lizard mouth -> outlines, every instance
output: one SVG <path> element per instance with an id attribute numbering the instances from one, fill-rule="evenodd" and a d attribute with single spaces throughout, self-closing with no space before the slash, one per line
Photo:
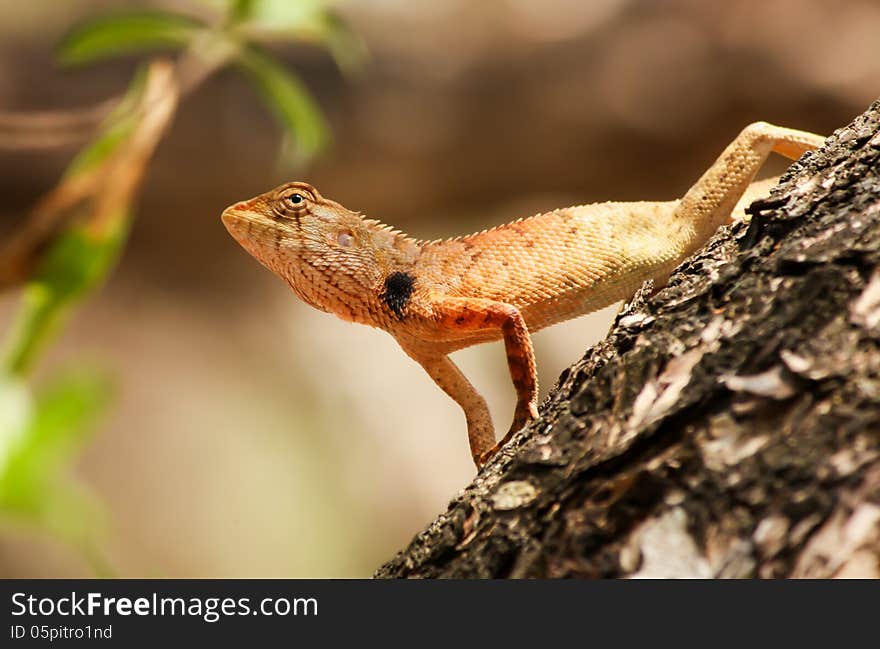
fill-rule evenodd
<path id="1" fill-rule="evenodd" d="M 246 202 L 235 204 L 225 209 L 221 215 L 221 219 L 228 232 L 241 247 L 262 264 L 274 272 L 276 272 L 280 232 L 269 219 L 260 213 L 254 211 Z"/>
<path id="2" fill-rule="evenodd" d="M 222 212 L 221 217 L 222 222 L 228 227 L 241 219 L 246 217 L 245 207 L 244 203 L 237 203 L 228 207 Z"/>
<path id="3" fill-rule="evenodd" d="M 240 243 L 253 237 L 255 224 L 253 217 L 249 211 L 241 209 L 241 204 L 236 204 L 225 209 L 221 215 L 221 219 L 228 232 Z"/>
<path id="4" fill-rule="evenodd" d="M 241 203 L 226 208 L 221 215 L 221 219 L 226 229 L 233 238 L 251 254 L 259 259 L 261 250 L 260 244 L 265 237 L 266 228 L 260 217 L 249 210 L 241 208 Z"/>

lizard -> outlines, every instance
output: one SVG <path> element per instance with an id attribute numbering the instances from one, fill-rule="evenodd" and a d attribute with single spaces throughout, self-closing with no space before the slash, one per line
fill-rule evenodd
<path id="1" fill-rule="evenodd" d="M 793 160 L 823 144 L 823 136 L 757 121 L 745 127 L 679 200 L 647 202 L 604 202 L 557 209 L 461 237 L 430 241 L 420 240 L 324 197 L 309 183 L 293 181 L 250 199 L 235 203 L 222 212 L 222 222 L 235 240 L 264 266 L 288 283 L 295 294 L 309 305 L 347 320 L 377 327 L 391 334 L 399 344 L 464 411 L 471 455 L 478 471 L 517 431 L 538 417 L 538 384 L 532 332 L 630 298 L 647 279 L 657 288 L 665 284 L 673 269 L 704 245 L 720 226 L 729 223 L 748 200 L 764 195 L 775 178 L 753 184 L 754 176 L 772 151 Z M 509 432 L 497 443 L 486 401 L 448 356 L 452 352 L 476 344 L 502 339 L 517 400 Z"/>

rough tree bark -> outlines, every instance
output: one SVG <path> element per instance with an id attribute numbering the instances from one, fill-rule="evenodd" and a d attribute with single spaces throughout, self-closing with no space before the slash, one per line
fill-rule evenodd
<path id="1" fill-rule="evenodd" d="M 564 373 L 541 410 L 541 418 L 515 439 L 410 546 L 377 571 L 376 577 L 880 577 L 880 100 L 848 126 L 837 131 L 820 151 L 806 155 L 791 167 L 769 199 L 752 204 L 752 221 L 722 229 L 705 249 L 682 265 L 663 289 L 653 294 L 646 286 L 618 316 L 609 336 Z"/>

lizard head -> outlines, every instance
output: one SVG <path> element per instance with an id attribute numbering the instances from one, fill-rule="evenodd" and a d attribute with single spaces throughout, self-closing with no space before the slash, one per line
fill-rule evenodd
<path id="1" fill-rule="evenodd" d="M 344 292 L 350 294 L 360 294 L 377 282 L 382 272 L 376 256 L 385 256 L 380 250 L 389 250 L 391 254 L 399 254 L 392 244 L 395 234 L 337 203 L 324 197 L 310 184 L 303 182 L 290 182 L 251 199 L 237 203 L 224 210 L 221 218 L 229 233 L 253 256 L 267 268 L 288 282 L 296 293 L 307 302 L 323 310 L 329 310 L 326 298 L 328 292 Z"/>
<path id="2" fill-rule="evenodd" d="M 274 271 L 274 258 L 280 254 L 290 261 L 290 256 L 296 256 L 308 248 L 330 247 L 333 243 L 332 238 L 336 237 L 336 244 L 347 243 L 347 238 L 342 235 L 359 217 L 336 202 L 326 199 L 310 184 L 302 182 L 290 182 L 258 196 L 232 205 L 223 212 L 221 218 L 229 233 L 251 254 Z"/>
<path id="3" fill-rule="evenodd" d="M 328 265 L 333 262 L 339 263 L 356 251 L 359 236 L 363 238 L 364 221 L 359 214 L 352 212 L 334 201 L 325 198 L 310 184 L 303 182 L 289 182 L 266 193 L 228 207 L 222 214 L 222 221 L 229 232 L 248 252 L 269 269 L 287 279 L 289 273 L 297 271 L 293 266 L 310 261 L 320 265 Z"/>

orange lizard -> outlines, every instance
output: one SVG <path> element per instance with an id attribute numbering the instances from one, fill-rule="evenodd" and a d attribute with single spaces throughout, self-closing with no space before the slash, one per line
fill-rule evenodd
<path id="1" fill-rule="evenodd" d="M 435 241 L 419 241 L 328 199 L 306 182 L 291 182 L 225 209 L 221 217 L 230 234 L 253 256 L 288 284 L 304 302 L 346 320 L 381 328 L 391 334 L 401 346 L 464 411 L 472 457 L 479 469 L 515 432 L 537 417 L 537 374 L 530 332 L 588 313 L 630 297 L 646 279 L 663 286 L 673 269 L 699 248 L 749 200 L 766 191 L 773 180 L 750 184 L 771 150 L 792 159 L 822 144 L 824 137 L 759 122 L 748 125 L 680 200 L 661 202 L 610 202 L 561 208 L 467 236 Z M 485 400 L 449 358 L 450 353 L 471 345 L 503 339 L 517 402 L 510 431 L 498 445 Z"/>

